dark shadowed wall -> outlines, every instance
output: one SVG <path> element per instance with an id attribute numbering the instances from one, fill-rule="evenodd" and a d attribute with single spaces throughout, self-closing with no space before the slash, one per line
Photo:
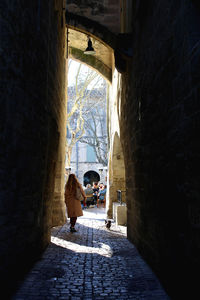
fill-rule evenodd
<path id="1" fill-rule="evenodd" d="M 0 222 L 1 229 L 0 234 L 0 259 L 1 275 L 6 283 L 8 281 L 11 289 L 16 276 L 19 277 L 49 242 L 50 235 L 52 204 L 54 193 L 54 180 L 61 132 L 60 115 L 65 112 L 64 89 L 65 63 L 64 59 L 65 41 L 65 23 L 63 7 L 63 1 L 4 1 L 0 2 L 1 24 L 0 41 L 1 47 L 0 70 L 1 74 L 0 121 Z"/>
<path id="2" fill-rule="evenodd" d="M 111 31 L 117 33 L 120 31 L 120 0 L 87 0 L 89 1 L 81 0 L 66 0 L 67 6 L 67 11 L 75 14 L 78 16 L 82 16 L 95 21 L 105 26 Z"/>
<path id="3" fill-rule="evenodd" d="M 122 86 L 124 97 L 122 101 L 121 130 L 122 142 L 125 156 L 128 212 L 128 237 L 136 246 L 144 257 L 158 274 L 165 286 L 175 298 L 182 293 L 189 296 L 198 280 L 194 274 L 194 269 L 198 270 L 200 262 L 200 181 L 199 168 L 200 149 L 199 144 L 200 112 L 200 13 L 197 6 L 193 5 L 191 1 L 166 1 L 137 1 L 138 5 L 133 7 L 133 59 L 128 76 L 124 73 Z"/>

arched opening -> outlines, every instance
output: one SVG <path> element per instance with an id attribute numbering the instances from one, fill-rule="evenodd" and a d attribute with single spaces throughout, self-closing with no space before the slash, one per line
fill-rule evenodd
<path id="1" fill-rule="evenodd" d="M 94 182 L 99 182 L 100 180 L 100 176 L 97 172 L 90 170 L 92 171 L 89 171 L 84 174 L 83 181 L 84 186 L 87 186 L 85 185 L 89 184 L 93 185 Z"/>
<path id="2" fill-rule="evenodd" d="M 116 35 L 107 28 L 94 21 L 89 20 L 83 17 L 77 16 L 66 11 L 67 38 L 67 58 L 80 62 L 90 67 L 96 71 L 111 85 L 116 62 L 114 56 L 115 56 L 114 49 L 116 50 L 117 44 L 117 39 Z M 102 167 L 91 168 L 96 171 L 99 170 L 100 174 L 100 181 L 109 186 L 109 179 L 107 175 L 107 166 L 103 165 Z M 84 54 L 87 44 L 88 36 L 90 36 L 92 40 L 93 46 L 96 52 L 95 56 L 89 55 Z M 75 172 L 79 173 L 79 179 L 85 186 L 85 183 L 83 179 L 85 174 L 90 168 L 85 168 L 84 173 L 80 175 L 80 169 L 72 166 Z M 77 152 L 76 163 L 79 158 L 79 153 L 84 151 L 79 151 L 79 144 L 78 142 L 76 148 Z M 109 103 L 110 93 L 108 90 L 107 95 L 107 113 L 109 109 Z M 107 120 L 104 122 L 107 123 L 107 131 L 109 131 L 108 127 L 109 120 L 108 122 L 109 116 L 107 115 Z M 109 187 L 107 190 L 108 200 L 109 198 Z M 72 73 L 69 71 L 69 77 Z M 109 147 L 111 147 L 108 145 L 108 151 L 110 151 Z M 108 141 L 108 144 L 113 143 Z M 109 135 L 107 139 L 110 139 Z M 116 196 L 116 190 L 115 193 Z"/>
<path id="3" fill-rule="evenodd" d="M 76 15 L 67 11 L 66 14 L 66 24 L 67 28 L 66 32 L 67 48 L 67 58 L 71 58 L 79 61 L 89 66 L 94 69 L 102 75 L 107 81 L 112 82 L 113 69 L 114 63 L 114 49 L 116 49 L 117 40 L 117 36 L 107 28 L 94 20 L 90 20 L 85 17 Z M 90 37 L 95 51 L 96 51 L 95 55 L 85 55 L 84 51 L 87 47 L 88 37 Z"/>
<path id="4" fill-rule="evenodd" d="M 116 132 L 114 136 L 113 144 L 109 162 L 109 198 L 108 211 L 108 215 L 116 220 L 118 224 L 123 225 L 127 224 L 126 223 L 126 193 L 125 172 L 124 157 L 122 148 L 119 136 L 117 132 Z M 125 207 L 120 209 L 118 209 L 119 204 L 120 205 Z M 123 218 L 122 216 L 123 213 Z"/>

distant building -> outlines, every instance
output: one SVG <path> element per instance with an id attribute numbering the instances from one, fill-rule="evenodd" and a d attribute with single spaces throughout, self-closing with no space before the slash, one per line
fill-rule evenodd
<path id="1" fill-rule="evenodd" d="M 92 147 L 87 144 L 84 144 L 78 141 L 73 149 L 72 153 L 71 162 L 71 172 L 76 174 L 79 180 L 85 187 L 87 183 L 93 184 L 93 182 L 101 182 L 106 183 L 106 174 L 107 176 L 106 168 L 101 164 L 97 162 L 96 154 L 95 153 Z"/>
<path id="2" fill-rule="evenodd" d="M 71 167 L 71 173 L 75 173 L 79 180 L 85 187 L 87 183 L 93 184 L 93 182 L 102 182 L 106 185 L 107 177 L 107 133 L 106 110 L 106 86 L 104 86 L 103 89 L 95 89 L 91 92 L 90 97 L 85 108 L 86 111 L 90 111 L 85 118 L 86 118 L 87 122 L 87 126 L 85 128 L 85 133 L 80 141 L 79 139 L 74 147 L 72 151 L 70 167 Z M 74 87 L 68 87 L 68 104 L 69 112 L 73 101 L 75 93 Z M 95 141 L 97 139 L 100 144 L 101 150 L 96 154 L 93 146 L 85 142 L 91 142 L 92 136 Z M 71 138 L 71 134 L 69 130 L 67 130 L 67 139 L 69 142 Z M 70 125 L 71 127 L 76 126 L 76 120 L 75 117 Z M 97 105 L 94 108 L 90 108 L 95 105 L 95 101 Z M 98 121 L 94 124 L 95 119 Z M 99 101 L 103 96 L 103 100 Z M 84 144 L 81 140 L 85 140 Z M 101 158 L 103 160 L 100 162 Z M 97 154 L 99 157 L 98 159 Z"/>

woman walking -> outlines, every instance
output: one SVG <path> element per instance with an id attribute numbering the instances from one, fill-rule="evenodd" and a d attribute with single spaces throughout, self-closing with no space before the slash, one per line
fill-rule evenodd
<path id="1" fill-rule="evenodd" d="M 85 206 L 86 196 L 81 185 L 75 175 L 76 174 L 70 174 L 67 182 L 65 186 L 65 201 L 69 219 L 70 217 L 70 231 L 72 232 L 76 232 L 75 226 L 77 219 L 77 217 L 82 216 L 83 216 L 83 214 L 81 206 L 81 200 L 83 199 Z"/>

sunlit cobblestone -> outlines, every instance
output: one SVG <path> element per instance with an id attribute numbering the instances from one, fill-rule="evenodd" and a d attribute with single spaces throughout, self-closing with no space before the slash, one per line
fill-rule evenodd
<path id="1" fill-rule="evenodd" d="M 121 300 L 126 299 L 143 300 L 168 300 L 169 298 L 164 291 L 155 275 L 139 255 L 134 245 L 129 242 L 126 237 L 126 228 L 117 226 L 113 222 L 110 230 L 106 229 L 104 221 L 105 217 L 104 210 L 88 209 L 81 218 L 78 218 L 77 229 L 76 233 L 70 233 L 68 224 L 58 227 L 52 229 L 51 243 L 44 253 L 40 261 L 36 263 L 19 288 L 12 300 L 25 300 L 29 299 L 36 300 L 56 299 L 83 300 L 91 300 L 116 299 Z"/>

